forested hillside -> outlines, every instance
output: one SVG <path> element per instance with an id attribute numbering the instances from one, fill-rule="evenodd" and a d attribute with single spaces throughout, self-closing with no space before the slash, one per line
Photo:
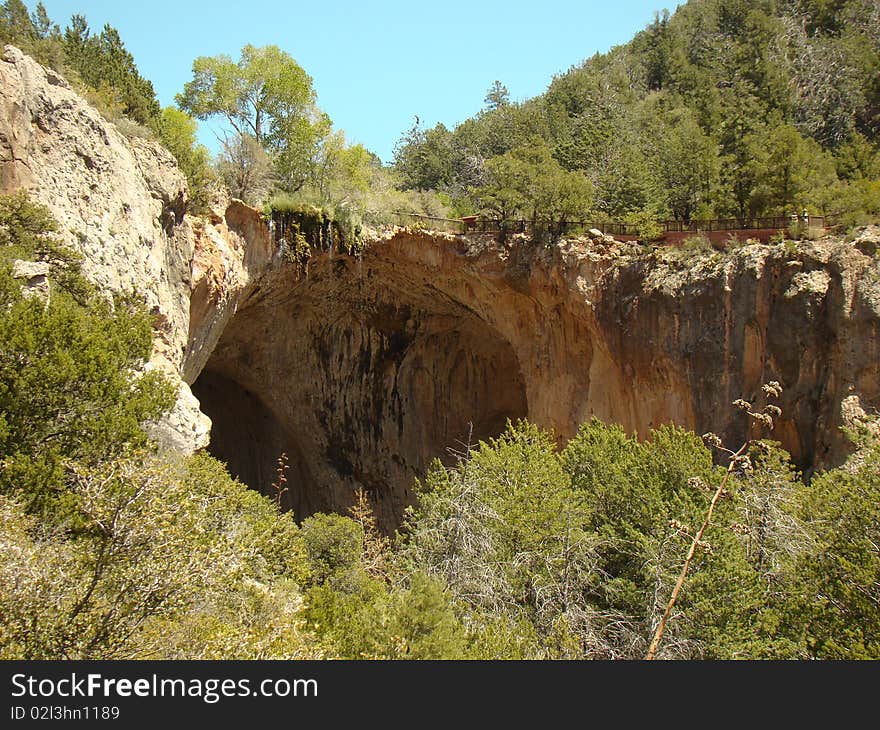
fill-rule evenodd
<path id="1" fill-rule="evenodd" d="M 441 124 L 429 129 L 415 126 L 399 141 L 395 161 L 405 187 L 440 191 L 449 195 L 461 213 L 482 212 L 498 217 L 595 217 L 646 224 L 652 219 L 702 219 L 809 213 L 842 213 L 848 225 L 880 216 L 880 6 L 873 0 L 691 0 L 671 15 L 665 11 L 630 42 L 594 57 L 555 78 L 541 97 L 513 104 L 500 81 L 488 92 L 484 111 L 450 130 Z"/>
<path id="2" fill-rule="evenodd" d="M 874 221 L 880 216 L 880 10 L 874 0 L 691 0 L 671 15 L 664 11 L 631 41 L 555 77 L 542 97 L 515 103 L 499 80 L 487 92 L 483 112 L 453 128 L 413 126 L 398 142 L 393 166 L 386 166 L 361 145 L 350 145 L 319 106 L 311 78 L 288 53 L 276 47 L 243 46 L 238 60 L 225 55 L 194 59 L 192 79 L 177 97 L 177 106 L 161 109 L 150 82 L 142 77 L 116 30 L 109 26 L 94 34 L 79 14 L 63 29 L 52 22 L 40 4 L 32 16 L 19 0 L 8 0 L 0 6 L 0 40 L 13 43 L 64 74 L 128 134 L 154 134 L 174 153 L 190 182 L 194 210 L 205 205 L 218 181 L 246 202 L 290 211 L 318 206 L 351 229 L 393 221 L 395 211 L 448 215 L 483 214 L 492 218 L 625 221 L 649 238 L 655 221 L 774 216 L 837 214 L 843 227 Z M 230 130 L 215 161 L 196 140 L 196 119 L 224 120 Z"/>

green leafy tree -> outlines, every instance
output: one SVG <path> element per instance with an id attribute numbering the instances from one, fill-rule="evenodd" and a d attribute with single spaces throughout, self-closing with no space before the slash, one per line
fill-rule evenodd
<path id="1" fill-rule="evenodd" d="M 472 195 L 477 206 L 491 217 L 501 222 L 510 220 L 525 210 L 527 206 L 526 192 L 528 191 L 531 169 L 511 155 L 491 159 L 486 163 L 487 183 L 471 191 Z"/>
<path id="2" fill-rule="evenodd" d="M 394 154 L 395 166 L 400 175 L 403 189 L 429 190 L 444 190 L 452 181 L 452 135 L 446 127 L 439 123 L 432 129 L 421 129 L 417 118 L 411 129 L 400 138 L 395 147 Z"/>
<path id="3" fill-rule="evenodd" d="M 420 491 L 420 504 L 408 523 L 409 540 L 401 555 L 405 565 L 443 579 L 476 642 L 489 652 L 495 640 L 507 641 L 505 627 L 518 626 L 517 634 L 531 637 L 516 651 L 553 657 L 607 656 L 597 617 L 583 601 L 584 588 L 599 577 L 595 574 L 595 541 L 583 530 L 589 520 L 579 495 L 574 492 L 560 462 L 552 436 L 530 424 L 521 422 L 509 425 L 501 436 L 467 451 L 458 465 L 450 470 L 436 463 Z"/>
<path id="4" fill-rule="evenodd" d="M 811 527 L 816 543 L 814 549 L 799 554 L 793 570 L 794 584 L 789 604 L 795 631 L 804 634 L 811 656 L 832 659 L 877 659 L 880 655 L 880 518 L 880 446 L 873 444 L 863 455 L 860 463 L 855 469 L 831 471 L 799 489 L 800 517 Z"/>
<path id="5" fill-rule="evenodd" d="M 196 136 L 197 124 L 195 120 L 184 112 L 170 106 L 163 109 L 155 125 L 159 140 L 174 156 L 188 181 L 192 209 L 198 211 L 204 209 L 207 204 L 210 185 L 214 178 L 214 174 L 210 164 L 210 153 L 204 145 L 198 144 Z"/>
<path id="6" fill-rule="evenodd" d="M 662 90 L 671 76 L 671 58 L 673 54 L 673 41 L 669 27 L 669 13 L 665 10 L 661 13 L 655 13 L 654 19 L 638 40 L 644 41 L 646 83 L 650 90 Z"/>
<path id="7" fill-rule="evenodd" d="M 535 227 L 542 223 L 548 226 L 554 237 L 561 235 L 568 220 L 578 217 L 585 218 L 592 208 L 593 196 L 593 187 L 581 172 L 566 172 L 553 158 L 547 145 L 522 147 L 487 162 L 488 184 L 473 191 L 475 199 L 480 206 L 502 220 L 515 213 L 531 220 Z"/>
<path id="8" fill-rule="evenodd" d="M 0 474 L 0 491 L 18 494 L 28 508 L 61 518 L 64 512 L 51 505 L 64 499 L 62 459 L 69 457 L 86 460 L 147 441 L 141 424 L 158 416 L 173 403 L 172 390 L 157 373 L 137 374 L 138 366 L 147 360 L 151 347 L 151 323 L 146 311 L 118 299 L 113 306 L 95 293 L 70 269 L 76 265 L 75 257 L 65 254 L 50 238 L 55 225 L 47 211 L 18 195 L 0 202 L 0 229 L 4 245 L 0 250 L 0 339 L 4 344 L 0 352 L 0 450 L 4 466 Z M 22 295 L 20 282 L 12 277 L 11 259 L 22 257 L 46 261 L 50 266 L 50 287 L 55 284 L 48 301 Z"/>
<path id="9" fill-rule="evenodd" d="M 359 560 L 364 540 L 364 528 L 350 518 L 340 515 L 318 513 L 304 520 L 301 533 L 309 565 L 310 580 L 316 585 L 328 584 L 335 588 L 354 591 L 359 581 L 365 578 L 360 566 Z"/>
<path id="10" fill-rule="evenodd" d="M 877 223 L 880 219 L 880 179 L 868 179 L 862 178 L 846 183 L 840 183 L 827 190 L 829 198 L 823 207 L 840 215 L 840 222 L 847 228 Z"/>
<path id="11" fill-rule="evenodd" d="M 242 139 L 248 134 L 271 153 L 280 184 L 287 191 L 298 191 L 308 180 L 310 164 L 322 139 L 329 131 L 329 118 L 317 108 L 312 80 L 294 59 L 276 46 L 255 47 L 246 44 L 237 63 L 225 55 L 197 58 L 193 64 L 193 79 L 185 84 L 183 92 L 176 97 L 178 105 L 199 120 L 218 116 L 224 118 Z"/>
<path id="12" fill-rule="evenodd" d="M 750 206 L 752 210 L 784 215 L 807 206 L 816 200 L 825 186 L 830 187 L 836 180 L 833 164 L 814 140 L 805 139 L 792 125 L 774 125 L 762 129 L 748 140 L 753 159 L 755 186 L 752 191 Z"/>
<path id="13" fill-rule="evenodd" d="M 298 586 L 305 557 L 291 515 L 280 515 L 271 502 L 231 479 L 220 464 L 203 455 L 185 459 L 169 455 L 161 457 L 142 452 L 130 453 L 87 466 L 73 460 L 66 463 L 65 478 L 80 529 L 73 536 L 66 526 L 41 525 L 16 499 L 0 494 L 0 536 L 11 550 L 0 566 L 0 608 L 5 618 L 0 630 L 0 655 L 4 658 L 54 659 L 183 658 L 289 658 L 293 656 L 314 656 L 313 643 L 290 618 L 298 609 L 302 598 Z"/>
<path id="14" fill-rule="evenodd" d="M 315 160 L 312 175 L 312 182 L 321 201 L 332 206 L 343 206 L 364 207 L 364 198 L 369 190 L 377 164 L 376 157 L 361 145 L 347 145 L 344 133 L 338 131 L 328 135 L 322 142 L 320 152 Z"/>
<path id="15" fill-rule="evenodd" d="M 492 111 L 509 104 L 509 91 L 505 85 L 498 80 L 495 80 L 488 90 L 484 99 L 485 110 Z"/>
<path id="16" fill-rule="evenodd" d="M 34 57 L 42 63 L 58 68 L 63 65 L 64 55 L 60 29 L 50 19 L 43 3 L 39 2 L 31 14 L 21 0 L 5 0 L 0 6 L 0 42 L 15 45 Z"/>
<path id="17" fill-rule="evenodd" d="M 123 113 L 131 119 L 143 125 L 150 125 L 162 113 L 151 82 L 140 75 L 132 56 L 127 50 L 116 29 L 107 24 L 99 35 L 93 35 L 83 15 L 74 15 L 69 26 L 64 31 L 65 63 L 75 71 L 83 82 L 99 92 L 103 92 L 120 105 Z"/>
<path id="18" fill-rule="evenodd" d="M 659 127 L 655 132 L 652 154 L 656 172 L 656 199 L 662 201 L 675 219 L 688 222 L 700 208 L 710 206 L 713 193 L 718 183 L 719 167 L 718 147 L 714 140 L 703 132 L 694 116 L 684 108 L 665 114 L 658 123 Z"/>
<path id="19" fill-rule="evenodd" d="M 4 42 L 24 44 L 35 39 L 37 34 L 37 29 L 27 8 L 22 0 L 5 0 L 0 7 L 0 31 Z"/>
<path id="20" fill-rule="evenodd" d="M 880 150 L 876 142 L 872 143 L 864 135 L 856 133 L 847 144 L 842 146 L 835 151 L 835 161 L 839 178 L 846 180 L 871 179 L 875 180 L 880 179 Z"/>

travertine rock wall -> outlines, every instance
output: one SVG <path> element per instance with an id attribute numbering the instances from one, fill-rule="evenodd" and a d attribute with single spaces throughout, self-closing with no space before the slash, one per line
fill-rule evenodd
<path id="1" fill-rule="evenodd" d="M 247 266 L 260 256 L 261 237 L 253 226 L 262 225 L 256 212 L 233 201 L 217 201 L 216 210 L 207 220 L 186 216 L 187 184 L 172 155 L 154 141 L 124 135 L 72 90 L 68 83 L 51 69 L 45 68 L 13 46 L 6 46 L 0 59 L 0 194 L 24 188 L 33 199 L 46 205 L 60 224 L 60 237 L 66 245 L 84 255 L 84 273 L 107 293 L 136 292 L 155 316 L 154 353 L 148 367 L 161 369 L 179 384 L 179 402 L 163 423 L 154 428 L 155 435 L 171 447 L 190 451 L 207 445 L 211 423 L 201 412 L 187 385 L 187 372 L 200 357 L 187 351 L 193 344 L 200 345 L 198 311 L 191 315 L 191 298 L 198 301 L 204 287 L 214 287 L 211 316 L 222 318 L 225 304 L 234 304 L 234 291 L 248 283 Z M 190 337 L 190 318 L 196 319 L 193 342 Z M 243 236 L 249 241 L 246 255 Z"/>
<path id="2" fill-rule="evenodd" d="M 590 416 L 620 423 L 641 436 L 669 421 L 701 432 L 715 430 L 730 444 L 745 438 L 749 422 L 730 405 L 736 397 L 755 398 L 766 381 L 779 380 L 785 388 L 781 403 L 784 413 L 774 433 L 805 470 L 841 462 L 849 450 L 840 428 L 847 414 L 880 406 L 880 262 L 851 243 L 829 239 L 796 247 L 753 245 L 728 253 L 647 252 L 633 245 L 586 239 L 541 249 L 522 239 L 503 247 L 491 240 L 397 231 L 374 241 L 360 258 L 316 252 L 305 271 L 294 265 L 272 264 L 226 326 L 194 389 L 214 423 L 217 450 L 248 483 L 269 485 L 278 453 L 285 450 L 293 463 L 290 504 L 299 514 L 346 507 L 356 486 L 368 488 L 384 525 L 395 525 L 411 496 L 412 479 L 466 438 L 473 423 L 473 439 L 497 434 L 507 417 L 525 416 L 567 438 Z M 261 436 L 239 440 L 244 427 Z"/>

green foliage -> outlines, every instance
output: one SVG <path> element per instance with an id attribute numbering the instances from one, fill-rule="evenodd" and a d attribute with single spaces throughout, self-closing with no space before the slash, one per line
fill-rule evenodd
<path id="1" fill-rule="evenodd" d="M 561 235 L 568 220 L 586 218 L 592 206 L 593 194 L 592 184 L 579 172 L 567 172 L 554 160 L 548 147 L 537 142 L 532 145 L 516 149 L 486 161 L 488 183 L 471 191 L 476 204 L 492 217 L 502 221 L 520 217 L 530 219 L 536 228 L 543 223 L 553 239 Z"/>
<path id="2" fill-rule="evenodd" d="M 96 658 L 114 656 L 124 651 L 129 636 L 146 617 L 173 608 L 182 585 L 192 574 L 200 572 L 209 558 L 205 536 L 192 533 L 198 528 L 195 511 L 180 512 L 179 504 L 188 496 L 174 492 L 171 480 L 158 465 L 147 465 L 141 458 L 88 469 L 71 464 L 67 487 L 80 524 L 81 537 L 68 541 L 59 533 L 39 534 L 33 521 L 27 520 L 13 534 L 21 551 L 19 559 L 4 576 L 6 584 L 24 583 L 16 590 L 5 590 L 7 623 L 2 643 L 14 655 L 30 658 Z M 16 504 L 3 497 L 9 522 L 23 517 Z M 175 539 L 159 540 L 156 532 Z"/>
<path id="3" fill-rule="evenodd" d="M 4 623 L 0 631 L 0 651 L 5 658 L 136 658 L 152 656 L 171 658 L 248 657 L 276 658 L 302 655 L 309 651 L 297 624 L 289 619 L 301 601 L 295 578 L 304 558 L 291 517 L 279 515 L 270 502 L 230 479 L 221 465 L 204 456 L 162 459 L 143 453 L 132 453 L 88 467 L 69 461 L 66 478 L 81 529 L 72 537 L 62 529 L 39 525 L 17 502 L 0 495 L 0 529 L 7 544 L 14 546 L 16 560 L 5 560 L 0 569 Z"/>
<path id="4" fill-rule="evenodd" d="M 223 147 L 217 159 L 217 170 L 231 197 L 239 199 L 249 204 L 257 206 L 262 203 L 274 184 L 274 176 L 271 159 L 262 146 L 252 135 L 235 135 L 225 137 Z"/>
<path id="5" fill-rule="evenodd" d="M 374 175 L 374 169 L 377 163 L 374 155 L 361 145 L 348 145 L 342 132 L 335 132 L 325 137 L 321 144 L 321 154 L 314 162 L 314 167 L 311 177 L 319 200 L 331 202 L 335 206 L 362 209 Z"/>
<path id="6" fill-rule="evenodd" d="M 713 247 L 708 237 L 703 234 L 698 234 L 685 238 L 678 249 L 687 254 L 707 252 L 711 251 Z"/>
<path id="7" fill-rule="evenodd" d="M 282 255 L 291 263 L 304 263 L 314 250 L 330 250 L 358 256 L 363 250 L 360 215 L 340 205 L 333 211 L 304 202 L 301 195 L 293 196 L 278 193 L 270 199 L 264 208 L 265 214 L 273 219 L 273 225 L 277 226 L 283 243 Z"/>
<path id="8" fill-rule="evenodd" d="M 159 140 L 174 156 L 187 179 L 190 195 L 190 207 L 196 212 L 204 210 L 207 205 L 210 186 L 214 179 L 214 174 L 210 165 L 210 153 L 204 145 L 198 144 L 196 136 L 197 124 L 189 115 L 173 107 L 165 107 L 156 121 L 155 126 Z"/>
<path id="9" fill-rule="evenodd" d="M 239 134 L 250 133 L 260 144 L 284 135 L 286 125 L 300 119 L 308 120 L 314 112 L 315 95 L 310 78 L 295 60 L 276 46 L 255 47 L 246 44 L 237 63 L 227 56 L 199 57 L 193 62 L 193 79 L 185 85 L 184 90 L 177 98 L 178 105 L 198 119 L 206 119 L 218 115 L 223 116 Z"/>
<path id="10" fill-rule="evenodd" d="M 644 652 L 720 474 L 700 438 L 672 426 L 659 428 L 641 443 L 617 427 L 591 421 L 559 453 L 551 436 L 525 423 L 510 426 L 499 439 L 481 444 L 452 469 L 436 464 L 421 487 L 419 506 L 410 516 L 399 559 L 405 571 L 424 571 L 445 581 L 477 656 L 640 657 Z M 693 563 L 662 647 L 664 657 L 744 658 L 849 657 L 876 656 L 878 557 L 873 529 L 878 453 L 876 446 L 857 472 L 833 472 L 805 487 L 778 444 L 755 442 L 747 469 L 739 474 L 718 507 Z M 822 617 L 833 610 L 833 619 L 826 623 Z"/>
<path id="11" fill-rule="evenodd" d="M 349 659 L 447 659 L 466 658 L 465 634 L 438 582 L 417 574 L 412 577 L 410 586 L 389 591 L 373 580 L 360 593 L 344 593 L 330 590 L 326 587 L 313 589 L 306 597 L 307 607 L 304 613 L 307 622 L 325 643 L 329 654 Z"/>
<path id="12" fill-rule="evenodd" d="M 364 537 L 363 529 L 351 519 L 340 515 L 319 513 L 310 517 L 303 522 L 301 534 L 309 566 L 310 581 L 316 585 L 330 584 L 331 587 L 350 591 L 356 588 L 357 582 L 365 577 L 359 563 Z"/>
<path id="13" fill-rule="evenodd" d="M 581 172 L 594 185 L 594 210 L 619 221 L 642 210 L 685 221 L 697 218 L 789 215 L 805 206 L 820 213 L 847 212 L 847 222 L 872 218 L 873 198 L 865 201 L 866 183 L 850 189 L 836 187 L 836 180 L 877 180 L 880 176 L 876 163 L 880 113 L 880 46 L 876 7 L 861 0 L 826 3 L 749 3 L 726 0 L 690 0 L 672 14 L 662 13 L 629 43 L 592 58 L 553 79 L 546 93 L 522 104 L 494 103 L 487 95 L 487 108 L 454 128 L 412 129 L 400 139 L 394 160 L 403 186 L 444 192 L 460 210 L 475 207 L 469 191 L 491 185 L 493 196 L 476 200 L 476 207 L 494 211 L 511 208 L 511 191 L 492 178 L 491 161 L 539 138 L 565 170 Z"/>
<path id="14" fill-rule="evenodd" d="M 833 209 L 840 212 L 839 223 L 845 231 L 857 226 L 880 222 L 880 179 L 857 179 L 848 184 L 838 186 L 834 191 L 834 197 L 831 204 Z"/>
<path id="15" fill-rule="evenodd" d="M 651 156 L 652 167 L 655 171 L 657 188 L 653 198 L 677 220 L 690 221 L 700 206 L 710 201 L 713 193 L 718 184 L 719 168 L 718 144 L 701 129 L 693 113 L 686 109 L 676 109 L 660 115 L 651 135 L 655 141 Z"/>
<path id="16" fill-rule="evenodd" d="M 387 582 L 387 575 L 377 568 L 387 560 L 388 542 L 376 534 L 372 513 L 365 501 L 360 508 L 352 512 L 358 520 L 338 515 L 314 515 L 303 522 L 301 533 L 308 564 L 310 587 L 305 597 L 304 621 L 318 637 L 323 650 L 329 655 L 344 658 L 426 659 L 463 658 L 466 652 L 465 632 L 453 610 L 442 583 L 416 570 L 401 585 L 392 585 Z"/>
<path id="17" fill-rule="evenodd" d="M 650 441 L 640 444 L 617 427 L 610 427 L 595 421 L 583 427 L 565 450 L 563 457 L 575 487 L 585 495 L 592 515 L 591 526 L 603 539 L 601 565 L 608 578 L 597 586 L 595 599 L 600 606 L 621 611 L 635 617 L 647 610 L 656 610 L 648 602 L 661 580 L 668 584 L 674 566 L 670 559 L 683 551 L 679 529 L 669 526 L 672 519 L 687 525 L 698 513 L 702 495 L 688 484 L 694 476 L 710 483 L 713 471 L 710 454 L 694 436 L 673 427 L 664 427 L 652 433 Z"/>
<path id="18" fill-rule="evenodd" d="M 274 503 L 230 478 L 223 464 L 205 455 L 195 455 L 178 467 L 181 486 L 187 493 L 187 507 L 197 512 L 198 526 L 205 534 L 197 541 L 197 532 L 190 531 L 183 539 L 196 541 L 183 549 L 198 550 L 201 540 L 210 544 L 212 564 L 204 566 L 204 575 L 196 582 L 191 572 L 184 589 L 183 609 L 152 616 L 141 640 L 157 646 L 156 651 L 161 658 L 186 659 L 318 658 L 314 638 L 309 636 L 296 616 L 302 605 L 302 587 L 309 578 L 306 552 L 291 514 L 280 514 Z"/>
<path id="19" fill-rule="evenodd" d="M 659 221 L 657 211 L 646 209 L 634 211 L 625 216 L 624 221 L 628 230 L 634 231 L 640 241 L 647 242 L 654 241 L 661 238 L 664 233 L 663 227 Z"/>
<path id="20" fill-rule="evenodd" d="M 198 119 L 222 116 L 233 128 L 239 137 L 252 136 L 259 145 L 270 151 L 281 188 L 291 192 L 300 189 L 307 181 L 311 162 L 321 141 L 330 130 L 329 118 L 317 109 L 312 80 L 291 56 L 275 46 L 256 47 L 245 45 L 237 63 L 225 55 L 197 58 L 193 64 L 193 78 L 177 97 L 178 106 Z"/>
<path id="21" fill-rule="evenodd" d="M 588 517 L 582 498 L 573 490 L 550 435 L 525 422 L 510 425 L 498 439 L 482 444 L 451 470 L 436 464 L 420 491 L 420 504 L 408 522 L 408 539 L 401 556 L 404 563 L 443 579 L 482 653 L 494 653 L 513 644 L 518 655 L 564 657 L 603 654 L 588 612 L 579 600 L 585 588 L 594 580 L 595 542 L 583 529 Z M 518 640 L 512 642 L 509 631 L 514 626 Z"/>
<path id="22" fill-rule="evenodd" d="M 417 573 L 411 577 L 408 588 L 393 592 L 390 607 L 390 618 L 387 628 L 389 643 L 394 649 L 396 658 L 417 659 L 459 659 L 465 657 L 464 635 L 460 623 L 452 610 L 441 583 Z"/>
<path id="23" fill-rule="evenodd" d="M 836 180 L 831 159 L 826 157 L 816 142 L 806 139 L 791 125 L 778 124 L 747 141 L 752 152 L 756 182 L 751 194 L 750 210 L 798 211 L 813 202 L 817 193 Z"/>
<path id="24" fill-rule="evenodd" d="M 412 128 L 402 136 L 395 147 L 395 166 L 401 178 L 401 186 L 405 189 L 425 190 L 430 189 L 442 189 L 448 186 L 451 181 L 452 163 L 451 134 L 445 126 L 439 123 L 433 129 L 425 130 L 420 128 L 417 119 Z"/>
<path id="25" fill-rule="evenodd" d="M 140 75 L 131 54 L 126 50 L 117 30 L 107 24 L 99 35 L 92 34 L 83 15 L 74 15 L 69 26 L 64 31 L 64 44 L 65 64 L 77 73 L 80 79 L 90 87 L 105 95 L 110 102 L 118 105 L 126 116 L 143 125 L 150 125 L 162 112 L 151 82 Z"/>
<path id="26" fill-rule="evenodd" d="M 33 13 L 29 13 L 22 0 L 5 0 L 0 6 L 0 42 L 15 45 L 42 63 L 57 69 L 63 63 L 64 57 L 63 43 L 60 28 L 52 23 L 42 2 L 38 2 Z"/>
<path id="27" fill-rule="evenodd" d="M 379 160 L 361 145 L 349 145 L 341 131 L 334 132 L 328 116 L 318 109 L 311 79 L 292 57 L 275 46 L 257 47 L 246 45 L 237 63 L 227 56 L 199 57 L 193 63 L 193 78 L 177 97 L 178 106 L 200 120 L 222 116 L 235 132 L 226 138 L 217 163 L 220 174 L 233 196 L 255 205 L 261 205 L 271 198 L 269 205 L 276 209 L 281 198 L 301 207 L 307 205 L 328 209 L 350 247 L 360 244 L 358 230 L 375 207 L 376 198 L 382 198 L 383 174 Z"/>
<path id="28" fill-rule="evenodd" d="M 157 373 L 136 374 L 135 369 L 148 358 L 151 346 L 151 324 L 145 311 L 121 300 L 112 303 L 90 292 L 78 274 L 71 271 L 74 260 L 46 237 L 55 226 L 47 212 L 18 195 L 0 202 L 0 228 L 4 242 L 0 273 L 0 339 L 4 344 L 0 354 L 0 452 L 3 458 L 0 491 L 17 494 L 29 510 L 63 517 L 63 511 L 54 503 L 68 499 L 63 487 L 62 461 L 65 456 L 87 461 L 146 441 L 141 424 L 160 415 L 174 402 L 171 390 Z M 66 275 L 49 281 L 57 285 L 47 301 L 22 295 L 20 282 L 13 280 L 10 261 L 23 253 L 54 261 L 53 270 L 63 269 Z"/>
<path id="29" fill-rule="evenodd" d="M 37 255 L 44 261 L 46 257 L 59 255 L 61 249 L 53 244 L 51 234 L 58 230 L 58 226 L 47 209 L 40 205 L 31 203 L 23 190 L 12 194 L 0 197 L 0 243 L 9 253 L 9 247 L 19 247 L 25 255 Z"/>
<path id="30" fill-rule="evenodd" d="M 19 259 L 49 263 L 51 277 L 61 288 L 82 304 L 93 290 L 79 272 L 80 257 L 57 243 L 54 236 L 58 229 L 57 223 L 45 207 L 32 203 L 23 190 L 9 195 L 0 196 L 0 248 L 4 262 Z"/>
<path id="31" fill-rule="evenodd" d="M 792 624 L 803 633 L 811 655 L 831 659 L 880 659 L 880 509 L 880 445 L 876 444 L 867 449 L 858 467 L 852 470 L 839 470 L 821 476 L 799 490 L 799 517 L 811 525 L 815 547 L 797 556 L 793 571 Z"/>
<path id="32" fill-rule="evenodd" d="M 510 102 L 508 88 L 498 80 L 495 80 L 492 85 L 487 91 L 484 101 L 485 108 L 489 111 L 493 111 L 502 107 L 507 106 Z"/>

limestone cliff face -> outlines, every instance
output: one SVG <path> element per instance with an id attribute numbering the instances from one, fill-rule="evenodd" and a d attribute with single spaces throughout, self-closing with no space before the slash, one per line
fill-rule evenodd
<path id="1" fill-rule="evenodd" d="M 84 265 L 87 276 L 110 291 L 140 291 L 157 316 L 162 344 L 171 360 L 181 345 L 180 333 L 185 333 L 188 293 L 188 262 L 192 255 L 192 242 L 180 229 L 186 198 L 186 182 L 170 154 L 152 141 L 127 139 L 78 96 L 59 75 L 39 65 L 12 46 L 6 46 L 0 65 L 0 92 L 3 102 L 0 112 L 0 184 L 4 192 L 26 187 L 32 197 L 46 205 L 59 223 L 65 244 L 85 255 Z"/>
<path id="2" fill-rule="evenodd" d="M 172 155 L 155 142 L 135 137 L 127 138 L 71 89 L 65 80 L 12 46 L 6 46 L 0 63 L 0 193 L 23 189 L 49 208 L 60 225 L 63 243 L 84 255 L 84 273 L 106 292 L 136 292 L 153 312 L 155 325 L 154 354 L 148 366 L 161 369 L 179 382 L 178 404 L 155 434 L 176 448 L 191 450 L 207 445 L 210 424 L 180 376 L 185 374 L 190 326 L 190 302 L 193 289 L 204 285 L 206 260 L 210 262 L 212 280 L 222 279 L 227 289 L 236 285 L 223 278 L 229 270 L 242 279 L 241 239 L 233 230 L 242 225 L 236 204 L 231 204 L 231 221 L 227 223 L 223 201 L 210 221 L 186 216 L 187 184 Z M 255 211 L 247 210 L 251 219 L 259 220 Z"/>
<path id="3" fill-rule="evenodd" d="M 87 274 L 109 291 L 138 291 L 154 312 L 156 331 L 153 363 L 179 380 L 181 398 L 159 435 L 175 447 L 189 450 L 205 446 L 211 417 L 210 450 L 252 487 L 268 490 L 281 452 L 289 459 L 287 504 L 299 514 L 347 508 L 357 487 L 367 488 L 383 526 L 394 527 L 412 498 L 412 480 L 464 442 L 496 435 L 508 418 L 525 417 L 555 430 L 562 442 L 592 415 L 641 434 L 670 421 L 702 433 L 712 429 L 731 445 L 745 437 L 750 424 L 729 406 L 736 397 L 753 398 L 769 379 L 783 383 L 782 416 L 774 433 L 805 470 L 841 463 L 849 451 L 840 426 L 880 406 L 880 230 L 868 231 L 856 242 L 829 239 L 792 246 L 750 245 L 725 254 L 646 250 L 599 237 L 540 247 L 516 238 L 504 246 L 490 239 L 392 230 L 374 238 L 359 258 L 316 249 L 306 265 L 285 262 L 257 211 L 237 201 L 218 201 L 210 215 L 199 219 L 186 214 L 186 185 L 169 155 L 156 144 L 123 136 L 55 75 L 8 46 L 0 64 L 0 182 L 5 192 L 23 186 L 57 215 L 67 244 L 85 254 Z"/>

